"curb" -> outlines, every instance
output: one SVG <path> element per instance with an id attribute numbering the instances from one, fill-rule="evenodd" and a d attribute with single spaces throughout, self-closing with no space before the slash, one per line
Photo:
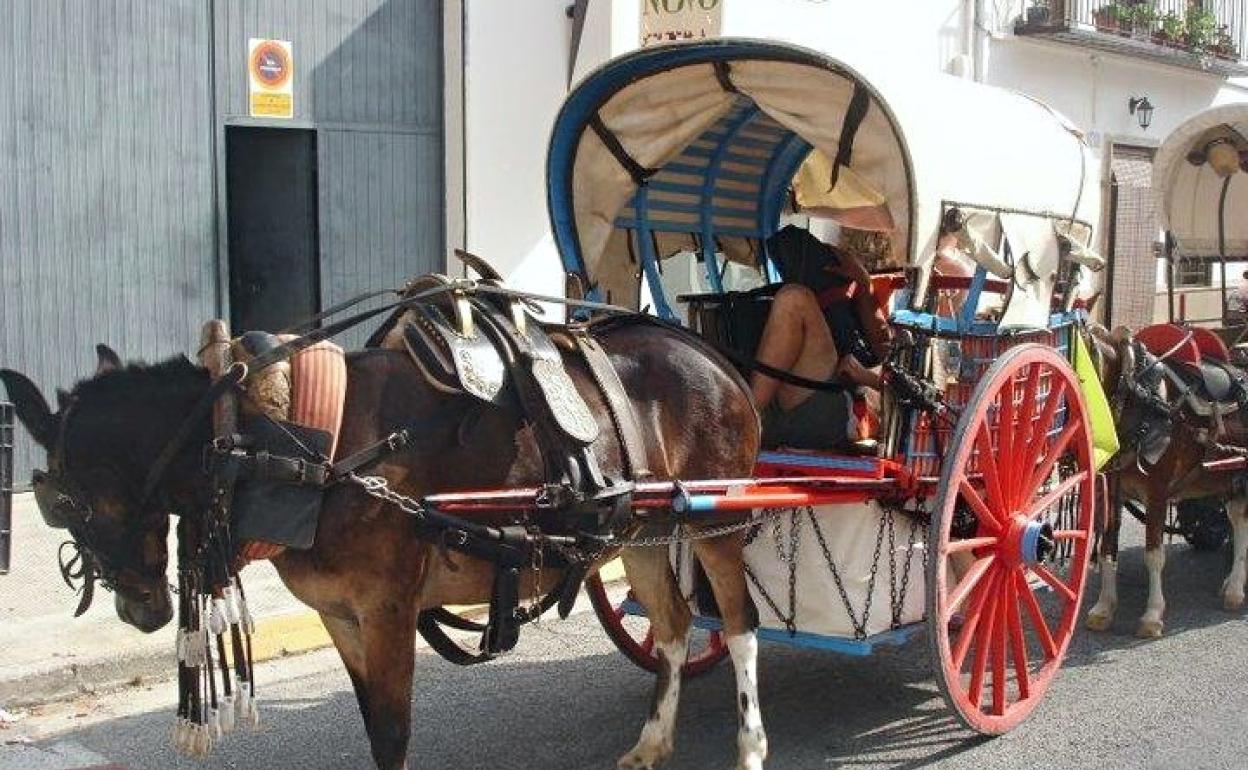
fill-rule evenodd
<path id="1" fill-rule="evenodd" d="M 6 680 L 0 680 L 0 703 L 9 708 L 24 708 L 96 693 L 104 693 L 166 680 L 176 665 L 174 650 L 170 647 L 84 662 L 76 662 Z M 320 650 L 331 646 L 332 642 L 317 613 L 308 611 L 257 619 L 253 645 L 253 661 L 259 663 Z M 622 567 L 617 559 L 603 566 L 600 572 L 605 582 L 614 583 L 624 579 Z M 451 611 L 474 618 L 487 611 L 487 605 L 449 606 Z M 427 644 L 418 635 L 415 649 L 427 648 Z"/>

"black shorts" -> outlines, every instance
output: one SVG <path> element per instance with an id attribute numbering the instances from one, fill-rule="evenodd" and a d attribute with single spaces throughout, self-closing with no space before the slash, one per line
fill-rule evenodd
<path id="1" fill-rule="evenodd" d="M 787 447 L 798 449 L 842 449 L 850 443 L 848 431 L 852 405 L 850 394 L 843 390 L 820 390 L 811 392 L 810 396 L 790 410 L 781 409 L 776 399 L 762 412 L 764 448 Z"/>

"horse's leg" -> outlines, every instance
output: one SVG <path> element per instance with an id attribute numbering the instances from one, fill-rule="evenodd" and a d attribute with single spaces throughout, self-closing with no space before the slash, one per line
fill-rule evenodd
<path id="1" fill-rule="evenodd" d="M 757 660 L 758 647 L 750 605 L 744 569 L 741 536 L 695 541 L 695 551 L 711 583 L 720 611 L 727 643 L 735 671 L 739 715 L 738 730 L 739 770 L 761 770 L 768 751 L 768 743 L 761 717 L 758 695 Z"/>
<path id="2" fill-rule="evenodd" d="M 374 759 L 378 770 L 405 770 L 410 734 L 411 706 L 411 690 L 414 666 L 415 610 L 410 606 L 394 602 L 374 609 L 360 620 L 359 635 L 364 661 L 363 688 L 368 707 L 362 709 Z"/>
<path id="3" fill-rule="evenodd" d="M 331 616 L 321 613 L 320 618 L 336 648 L 351 680 L 363 721 L 367 731 L 369 723 L 369 714 L 367 692 L 365 688 L 365 660 L 359 625 L 354 621 Z"/>
<path id="4" fill-rule="evenodd" d="M 1100 592 L 1096 603 L 1090 610 L 1086 619 L 1086 626 L 1093 631 L 1108 631 L 1112 626 L 1118 602 L 1117 581 L 1119 534 L 1121 523 L 1121 499 L 1115 494 L 1110 497 L 1104 531 L 1102 535 L 1100 551 L 1098 555 L 1100 570 Z"/>
<path id="5" fill-rule="evenodd" d="M 1222 585 L 1222 594 L 1225 608 L 1232 611 L 1240 609 L 1245 602 L 1245 584 L 1248 579 L 1248 499 L 1240 497 L 1227 500 L 1226 509 L 1233 531 L 1233 567 Z"/>
<path id="6" fill-rule="evenodd" d="M 617 762 L 620 770 L 651 769 L 670 756 L 673 750 L 673 736 L 681 683 L 681 669 L 687 658 L 691 614 L 672 573 L 666 548 L 626 548 L 622 555 L 626 574 L 635 596 L 645 609 L 651 625 L 651 632 L 659 667 L 650 712 L 637 744 Z"/>
<path id="7" fill-rule="evenodd" d="M 1150 484 L 1147 503 L 1145 556 L 1144 560 L 1148 575 L 1149 590 L 1146 608 L 1138 623 L 1136 635 L 1143 638 L 1158 638 L 1162 636 L 1164 628 L 1163 616 L 1165 608 L 1165 603 L 1162 578 L 1166 559 L 1164 544 L 1164 528 L 1168 504 L 1164 492 L 1158 492 L 1153 489 L 1154 484 Z"/>

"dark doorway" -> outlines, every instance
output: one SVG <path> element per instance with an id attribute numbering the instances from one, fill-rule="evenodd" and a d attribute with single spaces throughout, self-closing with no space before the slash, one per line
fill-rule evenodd
<path id="1" fill-rule="evenodd" d="M 319 250 L 318 246 L 316 134 L 310 130 L 229 126 L 226 131 L 227 201 L 231 327 L 237 333 L 252 330 L 276 331 L 308 318 L 319 310 Z"/>

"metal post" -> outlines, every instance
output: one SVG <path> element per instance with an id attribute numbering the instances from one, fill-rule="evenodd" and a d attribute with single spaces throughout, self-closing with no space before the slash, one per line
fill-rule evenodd
<path id="1" fill-rule="evenodd" d="M 14 408 L 10 403 L 0 402 L 0 574 L 8 574 L 11 562 L 11 543 L 13 476 L 14 430 Z"/>

